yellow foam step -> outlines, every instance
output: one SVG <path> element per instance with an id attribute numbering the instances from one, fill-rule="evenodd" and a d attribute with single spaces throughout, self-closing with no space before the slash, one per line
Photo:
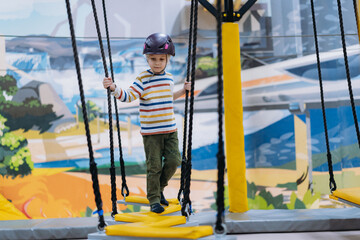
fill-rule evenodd
<path id="1" fill-rule="evenodd" d="M 142 213 L 129 214 L 125 213 L 124 215 L 120 214 L 118 214 L 118 219 L 121 219 L 121 222 L 126 222 L 131 223 L 142 222 L 151 224 L 154 223 L 155 225 L 159 225 L 163 224 L 167 226 L 173 226 L 183 224 L 187 223 L 186 222 L 186 217 L 184 216 L 165 216 L 157 215 L 153 216 L 141 214 Z M 117 221 L 119 220 L 114 219 Z"/>
<path id="2" fill-rule="evenodd" d="M 332 192 L 331 196 L 330 194 L 329 197 L 332 199 L 337 200 L 341 199 L 346 201 L 360 206 L 360 188 L 346 188 L 342 189 L 338 189 Z"/>
<path id="3" fill-rule="evenodd" d="M 138 212 L 126 213 L 116 214 L 114 218 L 116 220 L 114 221 L 125 222 L 139 222 L 143 221 L 149 217 L 154 217 L 161 216 L 179 211 L 181 210 L 181 205 L 169 205 L 167 208 L 166 206 L 164 212 L 157 214 L 159 213 L 149 212 Z"/>
<path id="4" fill-rule="evenodd" d="M 157 238 L 174 238 L 193 239 L 197 239 L 203 237 L 208 236 L 213 234 L 213 228 L 210 226 L 183 227 L 157 227 L 149 226 L 143 223 L 129 223 L 131 224 L 112 225 L 105 227 L 105 233 L 110 236 L 121 236 Z"/>

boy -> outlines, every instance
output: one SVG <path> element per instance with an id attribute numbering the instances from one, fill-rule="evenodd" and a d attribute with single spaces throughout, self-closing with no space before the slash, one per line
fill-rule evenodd
<path id="1" fill-rule="evenodd" d="M 147 38 L 144 45 L 143 54 L 146 54 L 146 58 L 150 69 L 143 72 L 139 75 L 131 86 L 126 90 L 117 87 L 113 82 L 111 78 L 104 78 L 103 85 L 105 89 L 109 87 L 115 97 L 122 102 L 130 102 L 140 98 L 139 108 L 141 128 L 146 158 L 147 172 L 147 197 L 150 203 L 151 212 L 160 213 L 165 210 L 160 204 L 169 205 L 162 192 L 166 186 L 178 167 L 181 163 L 181 158 L 178 146 L 178 140 L 173 107 L 173 101 L 185 94 L 185 91 L 191 89 L 191 83 L 185 82 L 184 87 L 180 90 L 173 92 L 174 82 L 171 74 L 164 71 L 171 56 L 175 56 L 175 47 L 170 37 L 166 34 L 154 33 Z"/>

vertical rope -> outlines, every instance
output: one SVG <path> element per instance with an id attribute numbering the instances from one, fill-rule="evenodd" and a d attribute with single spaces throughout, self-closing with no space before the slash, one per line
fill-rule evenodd
<path id="1" fill-rule="evenodd" d="M 222 20 L 221 1 L 219 0 L 217 2 L 217 13 L 216 17 L 217 21 L 217 45 L 218 57 L 217 61 L 218 65 L 217 67 L 218 79 L 218 132 L 218 142 L 217 165 L 218 170 L 217 191 L 217 197 L 216 201 L 217 207 L 217 215 L 215 227 L 215 232 L 224 232 L 225 230 L 223 225 L 224 223 L 224 184 L 225 162 L 224 148 L 223 131 L 223 86 L 222 73 L 223 75 L 222 66 Z"/>
<path id="2" fill-rule="evenodd" d="M 119 148 L 119 154 L 120 168 L 122 179 L 122 186 L 121 193 L 123 197 L 128 196 L 130 192 L 126 183 L 125 166 L 124 162 L 123 155 L 121 140 L 119 117 L 117 103 L 117 101 L 115 97 L 112 99 L 114 100 L 114 104 L 116 119 L 117 134 L 118 138 Z M 108 50 L 109 61 L 110 67 L 111 77 L 114 83 L 114 75 L 112 57 L 110 41 L 110 37 L 109 33 L 107 17 L 106 4 L 105 0 L 102 0 L 104 19 L 106 33 Z M 112 198 L 113 208 L 114 210 L 114 203 L 115 205 L 115 210 L 116 208 L 116 202 L 117 198 L 113 199 Z M 114 175 L 114 183 L 115 181 L 115 173 Z M 115 191 L 115 198 L 116 196 L 116 189 Z M 114 185 L 116 188 L 116 183 Z"/>
<path id="3" fill-rule="evenodd" d="M 336 184 L 334 178 L 332 162 L 332 158 L 330 150 L 328 132 L 326 117 L 325 108 L 324 98 L 324 94 L 321 69 L 320 60 L 318 41 L 316 22 L 314 6 L 314 4 L 313 0 L 311 0 L 311 7 L 312 17 L 314 36 L 316 55 L 317 61 L 317 65 L 319 81 L 320 88 L 321 102 L 323 119 L 326 144 L 327 152 L 327 156 L 329 175 L 330 176 L 329 180 L 329 184 L 331 192 L 335 190 L 336 190 Z"/>
<path id="4" fill-rule="evenodd" d="M 358 142 L 359 148 L 360 146 L 360 132 L 357 117 L 355 106 L 354 98 L 353 94 L 349 68 L 347 54 L 345 36 L 343 22 L 342 12 L 341 1 L 337 0 L 338 10 L 339 20 L 341 33 L 341 37 L 343 52 L 344 57 L 346 74 L 347 78 L 348 87 L 350 98 L 352 110 L 354 121 Z"/>
<path id="5" fill-rule="evenodd" d="M 116 204 L 116 177 L 114 159 L 113 135 L 112 111 L 111 102 L 110 92 L 110 88 L 107 88 L 107 99 L 108 107 L 109 127 L 110 149 L 110 157 L 111 165 L 109 170 L 110 170 L 111 183 L 111 187 L 112 211 L 112 215 L 115 215 L 117 213 Z M 102 40 L 99 23 L 97 15 L 96 7 L 95 2 L 94 0 L 91 0 L 93 13 L 95 22 L 98 39 L 98 40 L 100 47 L 101 54 L 103 66 L 105 73 L 105 77 L 108 78 L 109 76 L 106 61 Z"/>
<path id="6" fill-rule="evenodd" d="M 182 207 L 182 215 L 186 216 L 190 215 L 192 211 L 191 207 L 190 194 L 191 171 L 192 166 L 191 162 L 192 140 L 193 121 L 194 103 L 194 99 L 195 77 L 196 57 L 197 39 L 197 34 L 198 12 L 198 0 L 191 0 L 194 1 L 194 18 L 193 43 L 192 52 L 191 57 L 192 55 L 191 66 L 191 89 L 190 102 L 189 125 L 189 135 L 187 153 L 186 172 L 185 176 L 184 193 L 184 201 Z M 189 206 L 188 213 L 186 213 L 186 208 Z"/>
<path id="7" fill-rule="evenodd" d="M 99 219 L 98 229 L 101 230 L 105 227 L 105 223 L 103 213 L 101 195 L 99 187 L 98 176 L 97 168 L 96 163 L 94 160 L 94 156 L 92 146 L 88 120 L 85 100 L 83 87 L 78 54 L 76 43 L 75 34 L 69 0 L 66 0 L 66 5 L 69 25 L 71 36 L 72 45 L 75 65 L 76 67 L 78 83 L 79 88 L 82 107 L 82 112 L 84 120 L 89 156 L 89 162 L 91 175 L 93 184 L 92 184 L 95 197 L 96 206 Z"/>
<path id="8" fill-rule="evenodd" d="M 188 118 L 188 112 L 189 92 L 190 91 L 186 90 L 185 97 L 185 105 L 184 120 L 183 141 L 182 160 L 181 167 L 181 171 L 180 188 L 178 194 L 178 199 L 180 202 L 181 194 L 183 193 L 184 187 L 184 181 L 186 168 L 185 168 L 187 160 L 186 155 L 187 132 Z M 188 47 L 187 71 L 186 80 L 188 82 L 190 82 L 190 73 L 191 69 L 190 68 L 191 60 L 192 44 L 193 26 L 194 4 L 193 0 L 192 2 L 191 0 L 190 22 L 189 32 Z"/>

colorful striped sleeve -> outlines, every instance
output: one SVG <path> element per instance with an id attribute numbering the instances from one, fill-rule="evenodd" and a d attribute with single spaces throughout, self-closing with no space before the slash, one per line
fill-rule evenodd
<path id="1" fill-rule="evenodd" d="M 121 88 L 116 87 L 115 91 L 113 93 L 114 96 L 119 100 L 123 102 L 131 102 L 141 97 L 142 94 L 144 90 L 142 82 L 140 77 L 137 77 L 136 79 L 131 86 L 127 89 L 126 90 Z"/>

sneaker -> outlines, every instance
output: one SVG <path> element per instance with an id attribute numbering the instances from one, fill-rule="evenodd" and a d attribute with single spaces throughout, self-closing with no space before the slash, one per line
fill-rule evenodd
<path id="1" fill-rule="evenodd" d="M 163 194 L 163 192 L 161 192 L 161 194 L 160 203 L 164 205 L 169 206 L 169 203 L 165 198 Z"/>
<path id="2" fill-rule="evenodd" d="M 165 210 L 164 209 L 159 203 L 153 203 L 155 204 L 151 204 L 150 207 L 151 212 L 160 213 L 161 213 Z"/>

